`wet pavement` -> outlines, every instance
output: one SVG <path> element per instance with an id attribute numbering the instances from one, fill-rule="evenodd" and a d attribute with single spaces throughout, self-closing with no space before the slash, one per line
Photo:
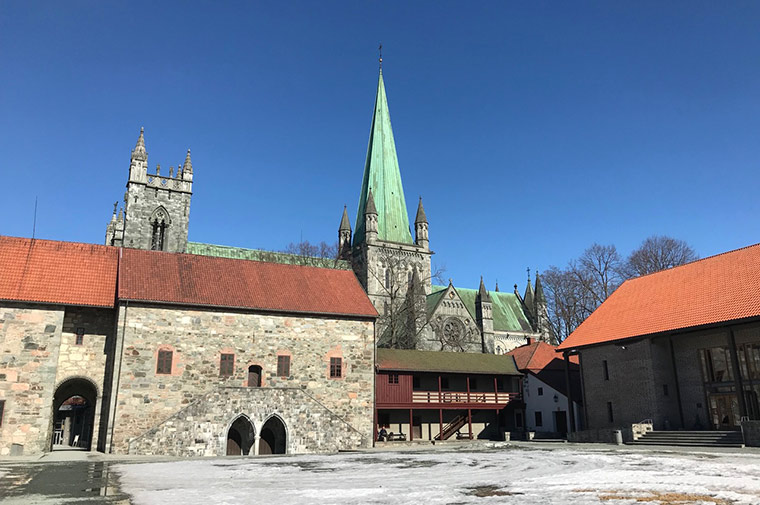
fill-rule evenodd
<path id="1" fill-rule="evenodd" d="M 130 505 L 129 497 L 119 491 L 117 478 L 119 476 L 108 468 L 115 463 L 100 461 L 32 462 L 6 462 L 0 462 L 0 505 L 45 505 L 79 503 L 84 504 L 109 504 Z"/>

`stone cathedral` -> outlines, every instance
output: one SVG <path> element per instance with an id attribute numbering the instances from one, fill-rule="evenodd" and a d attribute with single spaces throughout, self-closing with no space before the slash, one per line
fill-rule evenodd
<path id="1" fill-rule="evenodd" d="M 494 353 L 501 354 L 527 342 L 528 338 L 553 342 L 540 276 L 536 274 L 534 291 L 529 277 L 524 294 L 520 295 L 515 284 L 513 292 L 488 291 L 481 277 L 478 289 L 456 287 L 450 279 L 448 285 L 435 285 L 436 276 L 432 269 L 428 221 L 421 197 L 417 205 L 412 235 L 381 66 L 378 82 L 357 212 L 352 231 L 348 211 L 344 208 L 338 232 L 338 261 L 314 260 L 320 266 L 353 270 L 380 315 L 378 322 L 378 346 L 411 349 Z M 129 176 L 122 210 L 114 213 L 107 227 L 105 244 L 118 246 L 298 264 L 301 259 L 283 253 L 188 242 L 189 213 L 193 186 L 193 169 L 189 149 L 183 165 L 162 176 L 159 164 L 154 173 L 150 173 L 143 129 L 130 158 Z"/>

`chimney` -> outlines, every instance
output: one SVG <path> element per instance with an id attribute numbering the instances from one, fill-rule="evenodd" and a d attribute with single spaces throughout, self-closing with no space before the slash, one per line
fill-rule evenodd
<path id="1" fill-rule="evenodd" d="M 531 345 L 534 341 L 535 340 L 531 337 L 527 337 L 527 345 Z"/>

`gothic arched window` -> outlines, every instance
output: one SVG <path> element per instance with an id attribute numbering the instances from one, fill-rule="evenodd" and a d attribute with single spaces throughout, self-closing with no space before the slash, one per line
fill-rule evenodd
<path id="1" fill-rule="evenodd" d="M 390 289 L 390 277 L 391 277 L 389 268 L 388 267 L 385 271 L 385 287 L 386 289 Z"/>
<path id="2" fill-rule="evenodd" d="M 153 213 L 150 218 L 151 228 L 151 249 L 161 251 L 165 250 L 166 242 L 166 231 L 170 223 L 168 214 L 163 207 L 158 207 Z"/>

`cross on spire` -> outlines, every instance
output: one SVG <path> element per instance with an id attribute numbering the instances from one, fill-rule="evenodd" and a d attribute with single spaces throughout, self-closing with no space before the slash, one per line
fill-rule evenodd
<path id="1" fill-rule="evenodd" d="M 528 282 L 530 282 L 530 267 L 528 267 L 527 270 Z"/>
<path id="2" fill-rule="evenodd" d="M 382 54 L 382 43 L 380 43 L 379 46 L 378 50 L 379 52 L 379 65 L 381 72 L 382 70 L 382 61 L 383 63 Z"/>

